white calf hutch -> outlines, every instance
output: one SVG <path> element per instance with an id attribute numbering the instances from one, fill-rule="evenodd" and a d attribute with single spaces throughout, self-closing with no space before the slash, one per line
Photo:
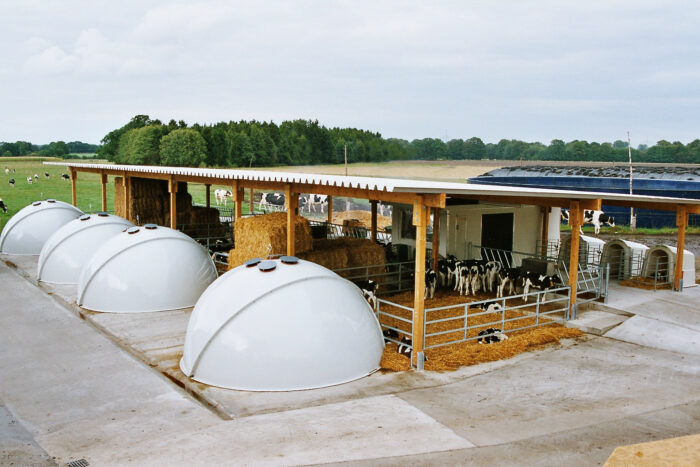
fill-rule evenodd
<path id="1" fill-rule="evenodd" d="M 199 183 L 207 186 L 207 195 L 211 185 L 229 186 L 234 204 L 233 221 L 241 218 L 244 191 L 249 190 L 252 204 L 254 190 L 285 193 L 286 223 L 286 251 L 272 252 L 295 256 L 295 220 L 299 213 L 299 195 L 311 193 L 328 196 L 328 216 L 330 224 L 334 196 L 370 200 L 372 219 L 369 238 L 377 240 L 377 207 L 379 203 L 394 205 L 392 240 L 413 250 L 413 271 L 410 277 L 415 291 L 424 291 L 426 264 L 436 267 L 440 255 L 453 254 L 461 259 L 470 256 L 478 258 L 488 251 L 503 251 L 512 261 L 509 265 L 520 265 L 521 256 L 552 256 L 545 246 L 557 242 L 560 208 L 570 209 L 571 239 L 567 247 L 570 260 L 564 286 L 569 298 L 567 309 L 575 314 L 581 277 L 579 251 L 582 240 L 579 231 L 583 218 L 583 210 L 599 210 L 603 202 L 608 205 L 675 211 L 679 228 L 678 245 L 682 250 L 689 213 L 700 213 L 700 205 L 697 200 L 608 193 L 538 189 L 518 187 L 396 179 L 323 175 L 284 172 L 174 167 L 89 164 L 73 163 L 48 163 L 67 166 L 72 178 L 72 198 L 75 204 L 78 194 L 76 183 L 78 172 L 98 173 L 102 182 L 103 210 L 106 209 L 106 185 L 109 177 L 120 177 L 118 202 L 125 218 L 134 221 L 130 212 L 132 179 L 162 180 L 168 184 L 170 228 L 177 228 L 178 185 L 182 183 Z M 414 293 L 410 315 L 404 335 L 411 336 L 414 363 L 420 370 L 425 346 L 426 313 L 424 293 Z M 183 359 L 183 370 L 197 375 L 194 353 Z M 683 264 L 682 258 L 673 264 L 676 271 L 674 289 L 680 289 L 680 274 Z M 212 380 L 212 384 L 234 387 L 235 383 Z M 266 382 L 254 382 L 251 386 L 270 387 Z M 427 251 L 432 251 L 431 261 L 426 261 Z M 231 322 L 235 327 L 242 322 L 235 318 Z M 302 336 L 304 331 L 295 328 L 294 333 Z M 177 281 L 170 284 L 170 291 L 177 287 Z M 218 320 L 216 326 L 230 329 Z M 432 239 L 428 242 L 429 230 L 432 226 Z M 322 381 L 311 384 L 326 384 Z"/>
<path id="2" fill-rule="evenodd" d="M 5 225 L 0 236 L 0 253 L 22 255 L 39 255 L 44 244 L 53 233 L 65 224 L 79 217 L 84 213 L 74 206 L 64 202 L 51 199 L 43 201 L 36 201 L 25 207 L 15 214 Z"/>
<path id="3" fill-rule="evenodd" d="M 85 214 L 65 224 L 52 235 L 45 243 L 40 253 L 37 270 L 37 277 L 39 281 L 58 284 L 77 284 L 82 269 L 99 247 L 109 239 L 135 225 L 128 220 L 102 212 L 92 214 Z"/>
<path id="4" fill-rule="evenodd" d="M 665 245 L 657 245 L 647 250 L 646 255 L 643 276 L 649 278 L 655 278 L 661 282 L 682 281 L 683 287 L 691 287 L 696 285 L 695 280 L 695 258 L 692 252 L 684 250 L 683 258 L 681 262 L 683 264 L 680 277 L 676 278 L 678 270 L 675 266 L 678 260 L 678 256 L 676 247 Z"/>
<path id="5" fill-rule="evenodd" d="M 78 285 L 78 305 L 93 311 L 123 313 L 147 312 L 179 309 L 193 306 L 203 292 L 217 277 L 215 265 L 205 249 L 199 244 L 181 232 L 152 224 L 139 227 L 132 227 L 112 237 L 95 252 L 82 270 Z"/>
<path id="6" fill-rule="evenodd" d="M 628 278 L 642 275 L 642 270 L 645 263 L 646 254 L 649 249 L 646 245 L 639 243 L 621 239 L 614 239 L 606 242 L 602 251 L 602 264 L 609 265 L 610 277 L 616 279 L 628 279 Z"/>
<path id="7" fill-rule="evenodd" d="M 378 369 L 384 345 L 379 322 L 357 286 L 327 269 L 314 263 L 285 256 L 277 260 L 254 259 L 225 273 L 208 288 L 197 302 L 189 322 L 180 367 L 185 374 L 200 382 L 225 388 L 260 391 L 284 391 L 316 388 L 340 384 L 365 376 Z"/>

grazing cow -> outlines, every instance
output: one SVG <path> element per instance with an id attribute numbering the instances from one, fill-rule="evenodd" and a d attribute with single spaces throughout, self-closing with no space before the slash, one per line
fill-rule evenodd
<path id="1" fill-rule="evenodd" d="M 508 295 L 513 295 L 516 291 L 516 286 L 517 282 L 521 275 L 521 270 L 520 266 L 515 268 L 505 268 L 501 269 L 498 273 L 499 280 L 499 284 L 497 288 L 497 297 L 503 297 L 506 286 L 508 286 Z"/>
<path id="2" fill-rule="evenodd" d="M 489 344 L 502 341 L 508 338 L 500 329 L 494 328 L 488 328 L 483 330 L 478 333 L 478 340 L 479 344 L 485 343 Z"/>
<path id="3" fill-rule="evenodd" d="M 393 329 L 385 329 L 384 331 L 383 329 L 383 334 L 385 343 L 389 343 L 393 338 L 393 340 L 397 340 L 399 339 L 399 335 L 397 331 Z"/>
<path id="4" fill-rule="evenodd" d="M 605 212 L 597 210 L 584 210 L 584 213 L 582 225 L 591 224 L 594 226 L 594 231 L 596 236 L 599 234 L 601 226 L 607 225 L 614 228 L 615 224 L 614 217 L 607 215 Z M 570 224 L 570 214 L 568 210 L 562 209 L 561 214 L 562 219 L 565 220 L 567 224 Z M 582 228 L 579 233 L 583 234 Z"/>
<path id="5" fill-rule="evenodd" d="M 434 295 L 435 289 L 437 285 L 437 274 L 432 268 L 428 268 L 425 273 L 425 284 L 424 299 L 428 298 L 428 296 L 432 299 Z"/>
<path id="6" fill-rule="evenodd" d="M 15 179 L 13 178 L 12 177 L 9 181 L 10 186 L 13 187 L 14 187 L 15 183 Z"/>
<path id="7" fill-rule="evenodd" d="M 215 197 L 215 201 L 217 205 L 223 204 L 226 205 L 227 199 L 227 197 L 232 197 L 232 192 L 228 190 L 222 189 L 218 189 L 214 191 Z"/>
<path id="8" fill-rule="evenodd" d="M 324 214 L 324 206 L 328 206 L 328 195 L 309 194 L 309 195 L 303 197 L 302 199 L 304 200 L 303 204 L 306 204 L 307 212 L 311 213 L 312 208 L 315 213 L 316 211 L 316 206 L 320 206 L 320 212 Z"/>
<path id="9" fill-rule="evenodd" d="M 556 275 L 547 276 L 527 271 L 522 276 L 523 295 L 524 293 L 523 301 L 528 302 L 528 295 L 530 288 L 541 290 L 545 292 L 543 300 L 546 300 L 546 291 L 559 287 L 562 283 L 560 278 Z"/>
<path id="10" fill-rule="evenodd" d="M 10 173 L 8 172 L 10 172 L 8 167 L 4 167 L 6 168 L 4 170 L 6 175 Z"/>
<path id="11" fill-rule="evenodd" d="M 407 357 L 411 360 L 412 354 L 412 339 L 404 336 L 401 341 L 401 344 L 398 345 L 397 352 L 398 353 Z M 428 361 L 427 356 L 424 356 L 424 361 Z"/>
<path id="12" fill-rule="evenodd" d="M 285 197 L 284 193 L 273 192 L 275 193 L 262 193 L 261 199 L 259 205 L 262 209 L 264 205 L 266 207 L 270 206 L 281 207 L 285 205 Z"/>
<path id="13" fill-rule="evenodd" d="M 391 217 L 392 215 L 392 205 L 388 204 L 385 204 L 381 202 L 377 202 L 377 208 L 379 213 L 380 214 L 378 215 Z"/>
<path id="14" fill-rule="evenodd" d="M 50 174 L 47 172 L 44 173 L 44 174 L 47 179 L 50 178 Z"/>
<path id="15" fill-rule="evenodd" d="M 7 213 L 7 208 L 3 200 L 1 198 L 0 200 L 0 210 L 1 208 L 4 213 Z"/>
<path id="16" fill-rule="evenodd" d="M 354 282 L 361 290 L 364 297 L 374 310 L 376 308 L 376 296 L 379 285 L 376 281 L 370 280 L 358 280 Z"/>
<path id="17" fill-rule="evenodd" d="M 33 180 L 31 176 L 28 176 L 27 179 L 27 183 L 31 185 L 33 182 Z"/>
<path id="18" fill-rule="evenodd" d="M 37 182 L 39 178 L 38 174 L 35 173 L 34 176 L 34 180 L 37 180 Z"/>
<path id="19" fill-rule="evenodd" d="M 61 175 L 61 178 L 64 180 L 70 180 L 70 176 L 67 174 L 65 173 Z"/>

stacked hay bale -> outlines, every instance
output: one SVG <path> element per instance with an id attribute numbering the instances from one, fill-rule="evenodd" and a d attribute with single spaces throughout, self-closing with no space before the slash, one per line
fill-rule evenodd
<path id="1" fill-rule="evenodd" d="M 229 268 L 234 268 L 253 258 L 285 253 L 287 249 L 287 213 L 280 212 L 257 216 L 238 219 L 234 222 L 234 238 L 235 248 L 229 251 Z M 312 249 L 312 239 L 309 221 L 298 215 L 295 220 L 295 250 L 298 256 Z"/>
<path id="2" fill-rule="evenodd" d="M 338 239 L 319 239 L 313 241 L 313 250 L 299 255 L 303 259 L 314 262 L 330 269 L 339 269 L 370 266 L 368 274 L 381 284 L 384 278 L 375 276 L 386 272 L 385 264 L 386 260 L 384 248 L 370 240 L 353 238 L 340 238 Z M 360 275 L 365 271 L 337 271 L 341 276 L 348 277 Z"/>
<path id="3" fill-rule="evenodd" d="M 359 226 L 367 228 L 371 228 L 371 211 L 352 210 L 354 211 L 349 211 L 334 213 L 333 218 L 333 223 L 345 225 L 344 220 L 355 220 L 359 221 Z M 392 218 L 384 216 L 377 215 L 377 225 L 378 229 L 384 229 L 388 226 L 392 226 Z"/>

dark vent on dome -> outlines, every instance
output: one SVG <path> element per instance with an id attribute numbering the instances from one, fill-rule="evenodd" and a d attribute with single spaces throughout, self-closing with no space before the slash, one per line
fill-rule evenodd
<path id="1" fill-rule="evenodd" d="M 277 264 L 275 261 L 267 260 L 265 261 L 261 261 L 258 265 L 258 269 L 263 272 L 269 272 L 275 269 Z"/>
<path id="2" fill-rule="evenodd" d="M 134 226 L 126 230 L 127 233 L 130 234 L 134 234 L 140 231 L 139 227 Z"/>
<path id="3" fill-rule="evenodd" d="M 261 262 L 262 261 L 261 258 L 254 258 L 249 260 L 244 263 L 246 267 L 251 267 L 255 266 Z"/>
<path id="4" fill-rule="evenodd" d="M 81 216 L 78 218 L 82 221 L 85 221 L 90 219 L 92 217 L 88 214 L 85 214 Z"/>
<path id="5" fill-rule="evenodd" d="M 282 263 L 289 264 L 296 264 L 300 261 L 299 260 L 297 257 L 293 256 L 282 256 L 280 259 Z"/>

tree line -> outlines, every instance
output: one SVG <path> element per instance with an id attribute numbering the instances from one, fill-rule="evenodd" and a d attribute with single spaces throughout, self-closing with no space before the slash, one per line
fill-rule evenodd
<path id="1" fill-rule="evenodd" d="M 33 154 L 63 157 L 75 152 L 95 152 L 97 157 L 124 164 L 227 167 L 260 167 L 280 165 L 306 165 L 342 163 L 347 155 L 348 163 L 411 160 L 479 160 L 484 159 L 503 160 L 596 161 L 623 162 L 628 160 L 627 143 L 620 140 L 602 143 L 577 140 L 568 142 L 558 139 L 552 140 L 549 144 L 503 139 L 496 143 L 485 143 L 478 137 L 445 141 L 437 138 L 415 139 L 411 141 L 394 138 L 383 138 L 379 133 L 353 128 L 328 128 L 313 120 L 284 121 L 279 124 L 254 120 L 221 122 L 209 125 L 187 124 L 183 120 L 164 123 L 147 115 L 137 115 L 123 126 L 108 133 L 98 146 L 78 142 L 64 143 L 60 141 L 41 146 L 35 146 L 28 142 L 0 143 L 0 155 L 22 155 Z M 700 138 L 686 145 L 680 142 L 659 141 L 653 146 L 640 145 L 631 150 L 634 162 L 686 163 L 700 163 Z"/>
<path id="2" fill-rule="evenodd" d="M 95 144 L 91 144 L 78 141 L 68 142 L 60 141 L 52 142 L 48 144 L 38 145 L 23 141 L 17 141 L 15 142 L 0 142 L 0 156 L 10 157 L 34 155 L 39 156 L 62 157 L 66 157 L 72 154 L 76 154 L 95 153 L 99 146 Z"/>

